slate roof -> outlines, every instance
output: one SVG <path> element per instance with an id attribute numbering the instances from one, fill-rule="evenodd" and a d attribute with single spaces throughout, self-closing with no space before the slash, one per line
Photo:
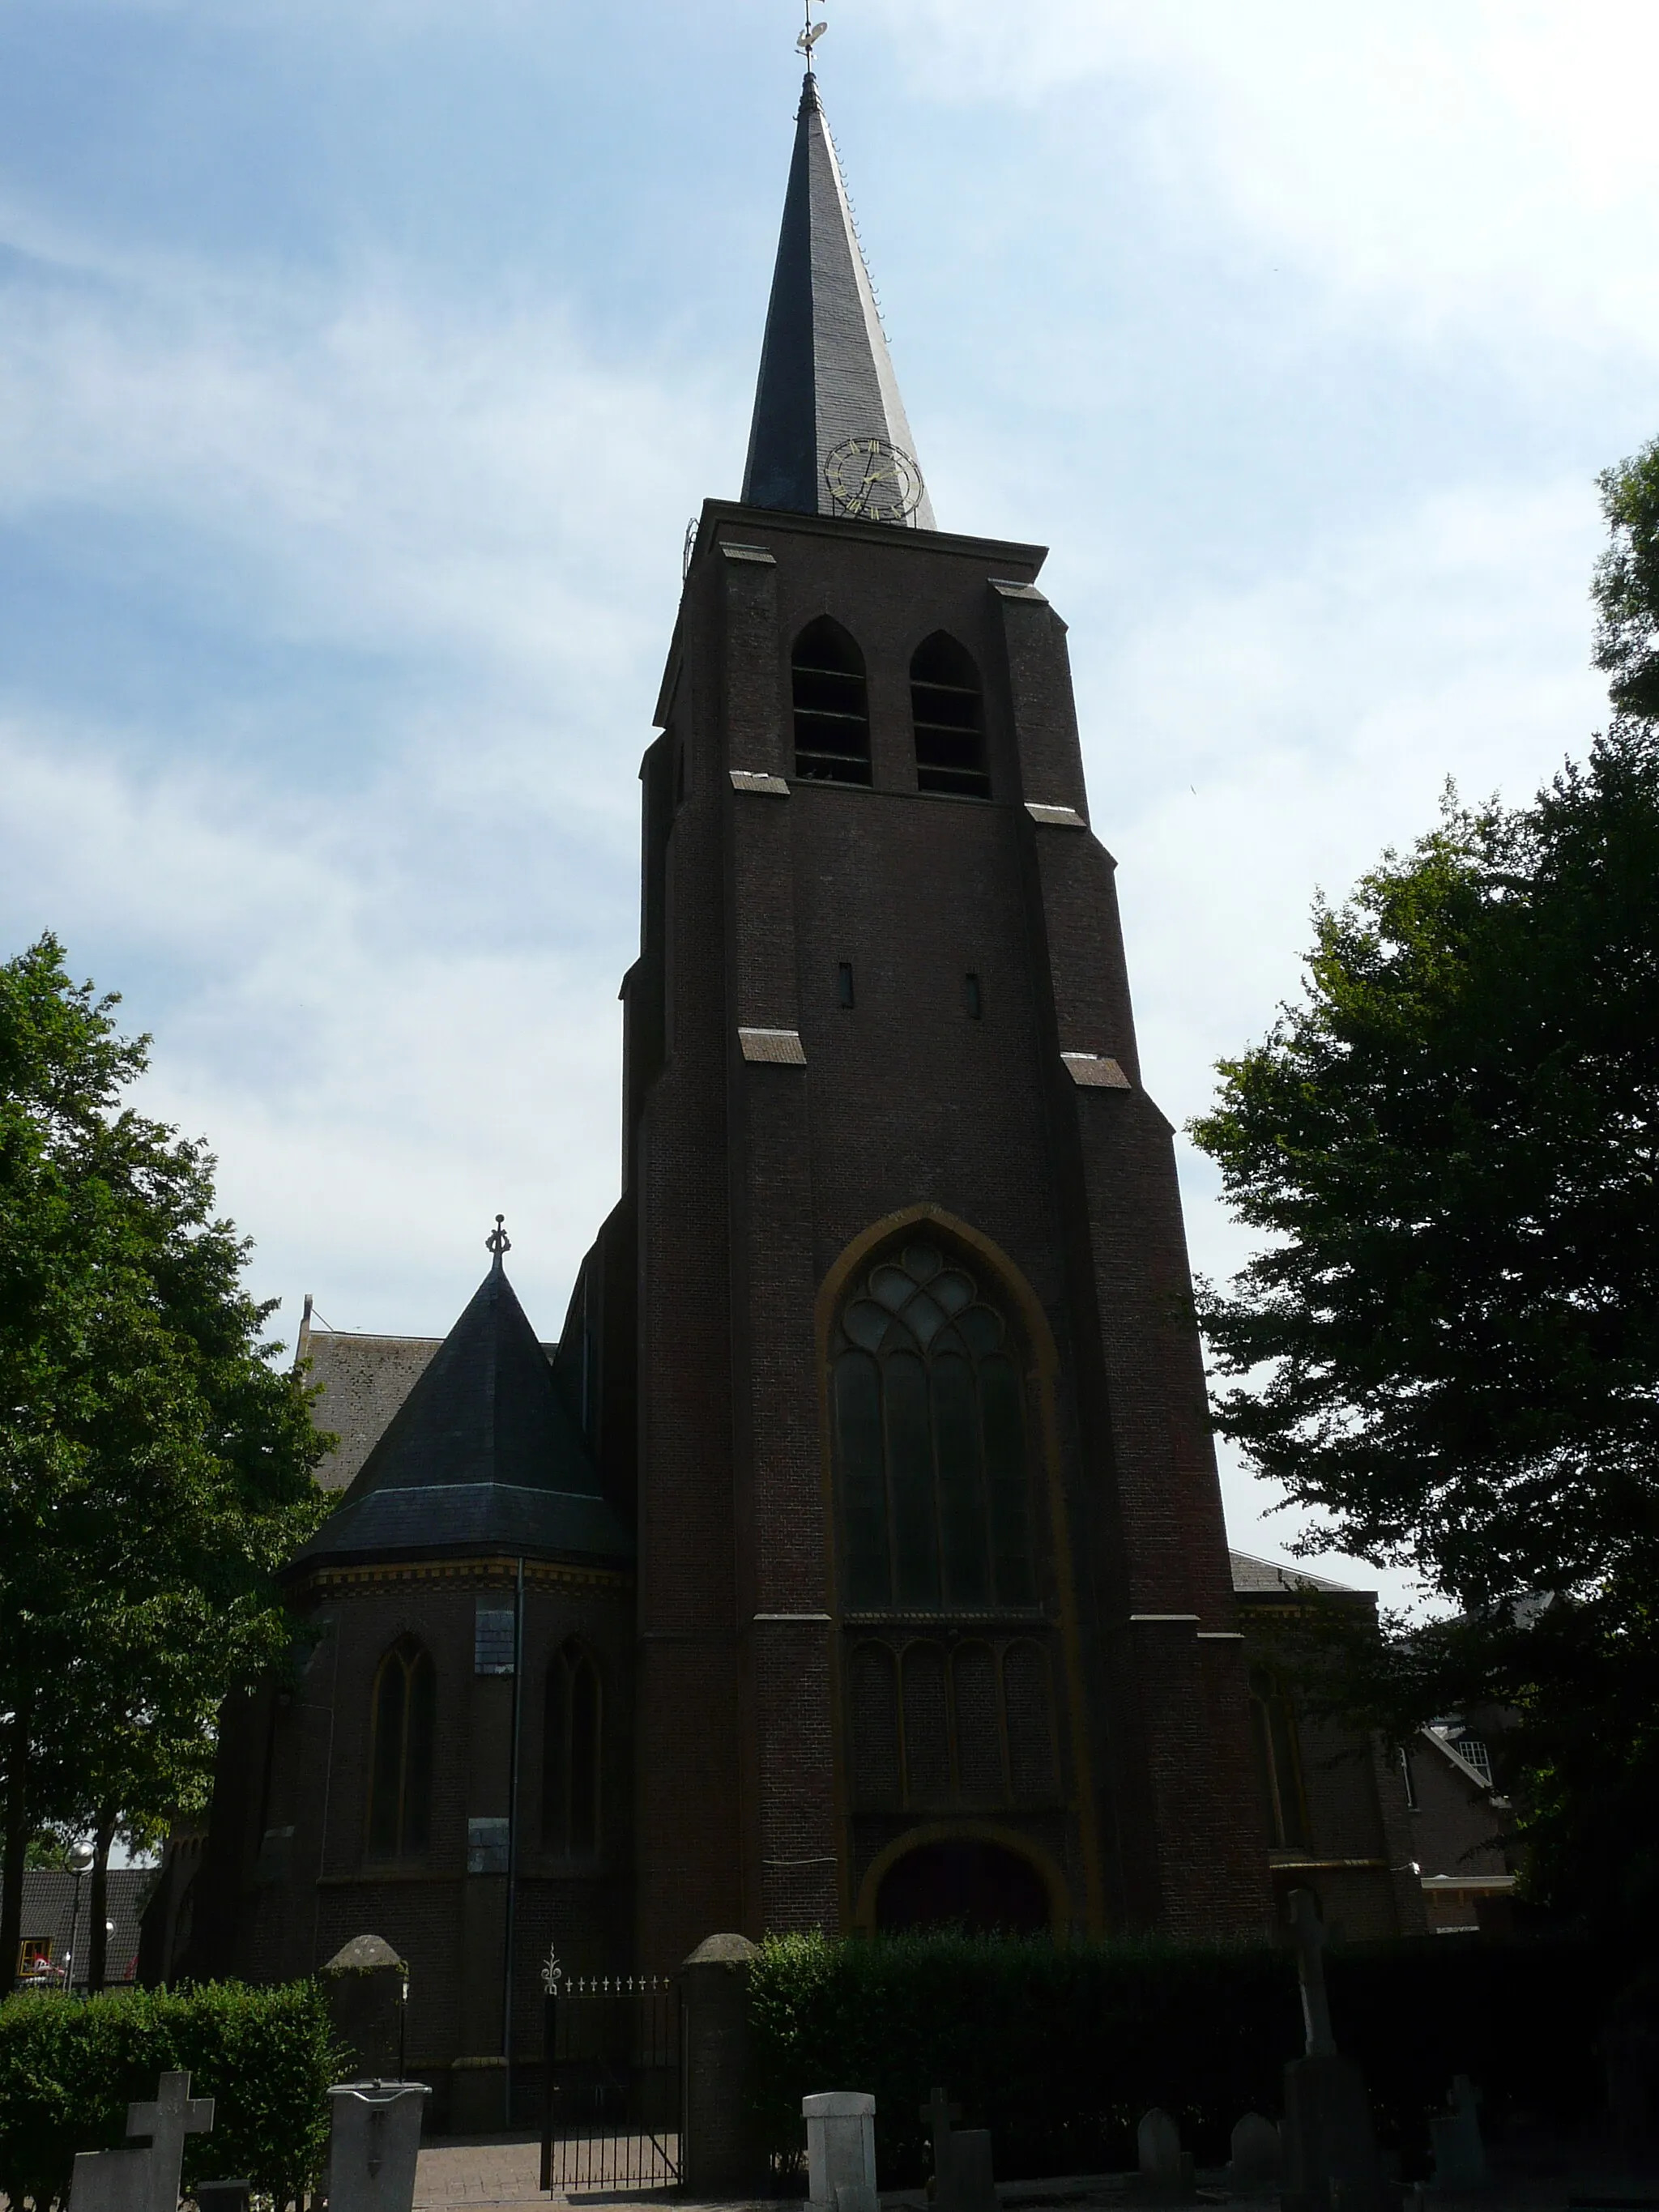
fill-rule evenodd
<path id="1" fill-rule="evenodd" d="M 823 469 L 825 456 L 848 438 L 877 436 L 915 459 L 915 451 L 815 78 L 810 70 L 805 76 L 765 333 L 743 492 L 744 504 L 794 512 L 830 514 L 834 508 Z M 914 519 L 919 528 L 936 528 L 931 502 L 924 492 Z"/>
<path id="2" fill-rule="evenodd" d="M 317 1467 L 316 1480 L 324 1489 L 343 1492 L 360 1471 L 374 1445 L 441 1346 L 441 1339 L 398 1337 L 313 1328 L 302 1332 L 298 1358 L 309 1363 L 308 1382 L 320 1387 L 322 1395 L 311 1402 L 314 1426 L 337 1436 L 337 1448 Z"/>
<path id="3" fill-rule="evenodd" d="M 593 1462 L 556 1388 L 549 1363 L 497 1258 L 489 1273 L 380 1437 L 334 1512 L 291 1562 L 290 1574 L 325 1565 L 500 1553 L 619 1565 L 632 1560 L 635 1542 L 623 1519 L 604 1497 Z"/>
<path id="4" fill-rule="evenodd" d="M 1292 1568 L 1232 1551 L 1229 1553 L 1233 1591 L 1242 1594 L 1268 1591 L 1297 1591 L 1299 1588 L 1362 1595 L 1351 1586 L 1315 1575 L 1298 1568 Z"/>

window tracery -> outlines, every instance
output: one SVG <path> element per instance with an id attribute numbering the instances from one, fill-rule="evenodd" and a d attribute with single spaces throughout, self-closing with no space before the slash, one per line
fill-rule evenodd
<path id="1" fill-rule="evenodd" d="M 872 1267 L 843 1310 L 833 1350 L 832 1391 L 844 1568 L 844 1604 L 849 1611 L 974 1611 L 1033 1606 L 1036 1595 L 1029 1521 L 1023 1385 L 1005 1318 L 964 1268 L 928 1243 L 917 1241 Z"/>

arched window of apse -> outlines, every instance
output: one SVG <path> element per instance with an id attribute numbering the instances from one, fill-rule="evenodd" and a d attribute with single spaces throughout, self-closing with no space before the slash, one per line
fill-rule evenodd
<path id="1" fill-rule="evenodd" d="M 373 1695 L 368 1849 L 370 1859 L 385 1862 L 419 1856 L 429 1847 L 432 1772 L 435 1713 L 435 1674 L 431 1656 L 414 1638 L 403 1638 L 386 1654 L 377 1672 Z"/>
<path id="2" fill-rule="evenodd" d="M 929 1243 L 917 1242 L 875 1266 L 848 1298 L 832 1346 L 835 1443 L 841 1510 L 845 1606 L 849 1611 L 975 1610 L 1034 1605 L 1036 1595 L 1029 1514 L 1023 1385 L 1005 1318 L 969 1273 Z"/>
<path id="3" fill-rule="evenodd" d="M 569 1639 L 553 1657 L 547 1680 L 544 1753 L 544 1847 L 562 1856 L 588 1856 L 599 1851 L 601 1829 L 602 1687 L 596 1660 L 577 1639 Z"/>

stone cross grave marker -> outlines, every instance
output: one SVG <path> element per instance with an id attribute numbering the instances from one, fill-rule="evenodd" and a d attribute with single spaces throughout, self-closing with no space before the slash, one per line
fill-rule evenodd
<path id="1" fill-rule="evenodd" d="M 993 2175 L 991 2137 L 988 2130 L 974 2130 L 953 2132 L 953 2124 L 963 2118 L 962 2107 L 951 2102 L 943 2087 L 935 2087 L 928 2102 L 918 2108 L 918 2117 L 929 2125 L 933 2139 L 934 2212 L 996 2212 L 997 2202 Z"/>
<path id="2" fill-rule="evenodd" d="M 77 2154 L 74 2163 L 70 2198 L 72 2212 L 178 2212 L 185 2137 L 212 2130 L 215 2101 L 210 2098 L 191 2098 L 188 2071 L 161 2074 L 155 2100 L 130 2103 L 127 2117 L 127 2146 L 110 2151 Z"/>
<path id="3" fill-rule="evenodd" d="M 1325 1935 L 1318 1917 L 1314 1893 L 1300 1887 L 1291 1893 L 1290 1903 L 1305 2029 L 1305 2055 L 1310 2057 L 1335 2057 L 1336 2046 L 1331 2025 L 1322 1957 Z"/>
<path id="4" fill-rule="evenodd" d="M 937 2087 L 933 2091 L 929 2101 L 918 2108 L 918 2118 L 929 2127 L 932 2138 L 934 2176 L 939 2191 L 946 2189 L 951 2169 L 951 2148 L 952 2124 L 963 2118 L 962 2107 L 951 2102 L 944 2088 Z"/>

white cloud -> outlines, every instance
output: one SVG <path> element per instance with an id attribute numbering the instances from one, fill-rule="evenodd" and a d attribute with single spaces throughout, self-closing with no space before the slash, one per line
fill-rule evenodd
<path id="1" fill-rule="evenodd" d="M 977 0 L 878 0 L 875 15 L 921 88 L 975 103 L 1041 102 L 1083 139 L 1088 111 L 1108 83 L 1127 91 L 1146 167 L 1196 227 L 1213 223 L 1215 205 L 1350 301 L 1392 305 L 1421 334 L 1474 328 L 1490 317 L 1552 325 L 1561 341 L 1589 346 L 1613 338 L 1659 349 L 1659 299 L 1649 277 L 1659 247 L 1659 139 L 1651 129 L 1650 87 L 1659 66 L 1659 15 L 1644 0 L 1586 0 L 1568 10 L 1547 0 L 1410 0 L 1334 9 L 1310 0 L 1188 0 L 1149 10 L 1124 0 L 1049 0 L 1017 11 Z M 1115 104 L 1103 127 L 1126 127 Z"/>

